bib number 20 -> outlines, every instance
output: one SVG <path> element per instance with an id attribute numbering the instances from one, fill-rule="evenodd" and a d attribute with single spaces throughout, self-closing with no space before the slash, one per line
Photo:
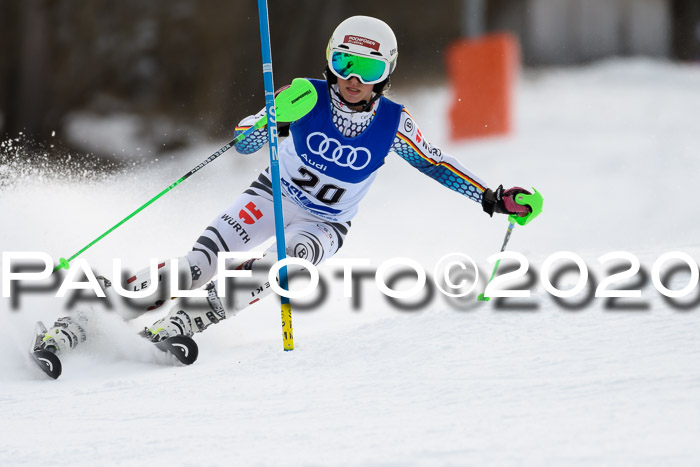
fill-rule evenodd
<path id="1" fill-rule="evenodd" d="M 346 190 L 333 184 L 323 184 L 317 191 L 316 188 L 319 183 L 319 177 L 304 167 L 300 167 L 299 172 L 302 178 L 292 178 L 292 182 L 294 183 L 306 192 L 312 195 L 320 201 L 328 205 L 335 204 L 340 201 Z"/>

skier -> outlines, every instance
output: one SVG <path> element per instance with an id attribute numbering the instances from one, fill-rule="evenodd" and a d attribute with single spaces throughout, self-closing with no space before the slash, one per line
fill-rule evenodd
<path id="1" fill-rule="evenodd" d="M 405 108 L 384 96 L 397 63 L 398 50 L 396 38 L 391 28 L 381 20 L 365 16 L 354 16 L 343 21 L 334 31 L 327 46 L 325 80 L 311 80 L 318 94 L 318 100 L 314 108 L 301 119 L 280 128 L 280 135 L 289 135 L 279 145 L 279 158 L 287 256 L 301 258 L 318 265 L 334 255 L 342 247 L 361 200 L 367 193 L 386 157 L 393 152 L 424 174 L 481 205 L 489 216 L 498 213 L 526 216 L 530 209 L 513 201 L 517 193 L 530 193 L 519 187 L 504 190 L 502 185 L 493 190 L 458 161 L 427 141 L 413 118 Z M 182 290 L 206 289 L 206 306 L 186 309 L 177 301 L 168 314 L 142 333 L 155 343 L 177 335 L 190 336 L 233 315 L 271 292 L 266 273 L 277 260 L 276 245 L 271 246 L 262 259 L 242 260 L 230 267 L 262 273 L 263 281 L 250 286 L 249 299 L 226 310 L 217 293 L 217 282 L 211 282 L 216 272 L 218 252 L 249 251 L 275 235 L 272 187 L 268 169 L 204 230 L 189 253 L 178 259 L 176 272 L 167 261 L 159 266 L 158 286 L 161 293 L 147 299 L 133 299 L 138 314 L 157 308 L 169 299 L 170 274 L 178 274 L 184 282 L 179 285 Z M 37 340 L 38 346 L 56 353 L 73 347 L 85 339 L 84 321 L 63 317 Z M 256 152 L 267 142 L 267 128 L 260 128 L 236 145 L 236 150 L 244 155 Z M 150 271 L 147 267 L 128 280 L 127 290 L 133 291 L 150 287 Z M 243 119 L 235 129 L 237 135 L 249 128 L 264 112 Z M 101 277 L 105 292 L 110 290 L 110 282 Z M 299 267 L 287 266 L 290 274 Z"/>

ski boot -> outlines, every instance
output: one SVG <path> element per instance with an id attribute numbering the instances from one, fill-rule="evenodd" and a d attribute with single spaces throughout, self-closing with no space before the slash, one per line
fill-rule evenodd
<path id="1" fill-rule="evenodd" d="M 74 348 L 79 344 L 86 340 L 86 333 L 84 328 L 87 322 L 85 316 L 79 316 L 75 318 L 69 316 L 65 316 L 58 319 L 48 331 L 44 324 L 40 321 L 36 323 L 34 342 L 30 353 L 35 361 L 44 372 L 49 376 L 54 379 L 58 378 L 62 371 L 62 365 L 59 356 L 61 353 Z"/>
<path id="2" fill-rule="evenodd" d="M 192 337 L 195 333 L 204 331 L 209 326 L 226 319 L 226 313 L 217 293 L 215 283 L 211 282 L 205 287 L 208 293 L 207 300 L 208 309 L 186 311 L 177 306 L 173 307 L 167 316 L 157 321 L 149 328 L 145 328 L 141 334 L 155 344 L 159 349 L 171 353 L 182 363 L 188 365 L 196 361 L 198 354 L 198 347 Z"/>
<path id="3" fill-rule="evenodd" d="M 202 310 L 195 310 L 185 311 L 180 307 L 176 306 L 171 309 L 167 316 L 157 321 L 149 328 L 145 328 L 143 332 L 143 336 L 156 343 L 175 336 L 182 336 L 191 337 L 196 333 L 201 332 L 211 325 L 226 319 L 226 313 L 220 299 L 217 294 L 215 283 L 211 282 L 206 285 L 208 309 Z"/>

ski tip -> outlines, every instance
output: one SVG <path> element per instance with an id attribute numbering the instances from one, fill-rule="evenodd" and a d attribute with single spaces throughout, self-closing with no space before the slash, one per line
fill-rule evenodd
<path id="1" fill-rule="evenodd" d="M 42 371 L 47 375 L 53 379 L 57 379 L 62 373 L 62 365 L 60 360 L 57 355 L 47 350 L 38 350 L 32 352 L 32 357 Z"/>
<path id="2" fill-rule="evenodd" d="M 190 337 L 182 335 L 177 335 L 156 343 L 156 346 L 160 349 L 172 355 L 181 363 L 185 365 L 191 365 L 198 359 L 198 347 L 195 341 Z"/>

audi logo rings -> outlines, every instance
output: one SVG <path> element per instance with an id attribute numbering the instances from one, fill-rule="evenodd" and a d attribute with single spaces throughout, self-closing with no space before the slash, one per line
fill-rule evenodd
<path id="1" fill-rule="evenodd" d="M 371 153 L 366 147 L 355 147 L 348 145 L 342 145 L 338 140 L 329 137 L 321 132 L 314 132 L 308 135 L 306 142 L 310 152 L 319 156 L 327 161 L 332 162 L 341 167 L 347 167 L 356 171 L 361 170 L 367 167 L 371 160 Z M 330 156 L 328 155 L 330 150 Z"/>

